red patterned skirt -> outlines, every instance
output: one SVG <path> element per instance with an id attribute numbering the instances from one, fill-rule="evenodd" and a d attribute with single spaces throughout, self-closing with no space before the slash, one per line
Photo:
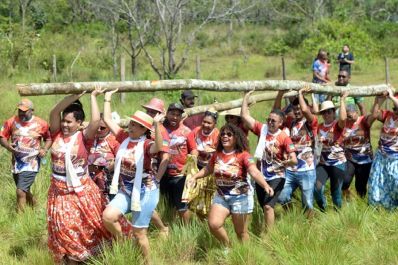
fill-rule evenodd
<path id="1" fill-rule="evenodd" d="M 98 252 L 102 244 L 112 239 L 111 235 L 104 226 L 102 220 L 102 214 L 106 204 L 106 198 L 93 181 L 88 176 L 82 178 L 81 182 L 84 187 L 83 191 L 78 194 L 74 192 L 68 192 L 66 182 L 56 179 L 52 177 L 48 194 L 47 213 L 48 237 L 48 246 L 53 255 L 56 262 L 61 263 L 63 258 L 66 256 L 70 259 L 77 261 L 83 261 Z M 132 227 L 123 217 L 120 221 L 124 234 L 131 235 Z"/>

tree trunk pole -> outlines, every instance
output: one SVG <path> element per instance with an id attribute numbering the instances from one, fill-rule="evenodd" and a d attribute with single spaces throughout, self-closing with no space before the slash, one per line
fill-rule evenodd
<path id="1" fill-rule="evenodd" d="M 125 58 L 124 54 L 121 55 L 120 72 L 121 70 L 120 77 L 122 82 L 126 81 L 125 80 Z M 125 93 L 121 93 L 120 96 L 120 100 L 123 105 L 125 103 L 125 99 L 126 97 Z"/>
<path id="2" fill-rule="evenodd" d="M 263 91 L 298 90 L 307 85 L 311 88 L 313 93 L 322 93 L 332 95 L 339 95 L 345 91 L 350 91 L 350 96 L 372 96 L 380 94 L 388 88 L 387 84 L 362 86 L 352 86 L 346 87 L 327 85 L 323 85 L 301 81 L 289 80 L 268 80 L 246 81 L 217 81 L 190 79 L 184 79 L 180 80 L 156 80 L 150 81 L 146 80 L 136 81 L 106 82 L 79 82 L 57 83 L 16 84 L 19 94 L 25 96 L 63 94 L 79 94 L 85 91 L 90 92 L 94 89 L 95 85 L 99 85 L 104 88 L 109 89 L 114 89 L 118 88 L 120 92 L 146 92 L 183 90 L 187 89 L 194 90 L 202 90 L 224 92 L 252 91 L 250 90 Z"/>

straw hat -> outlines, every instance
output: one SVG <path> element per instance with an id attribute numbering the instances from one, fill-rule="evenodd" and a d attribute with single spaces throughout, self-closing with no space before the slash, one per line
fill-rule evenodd
<path id="1" fill-rule="evenodd" d="M 231 109 L 223 111 L 219 113 L 220 116 L 224 116 L 228 115 L 240 117 L 241 109 L 242 108 L 233 108 L 235 109 Z"/>
<path id="2" fill-rule="evenodd" d="M 156 98 L 152 98 L 146 105 L 143 105 L 141 106 L 147 109 L 151 109 L 157 111 L 161 113 L 164 113 L 165 111 L 164 102 L 160 99 Z"/>
<path id="3" fill-rule="evenodd" d="M 150 130 L 151 130 L 153 122 L 153 118 L 147 114 L 141 111 L 137 110 L 131 117 L 128 117 L 126 118 L 132 121 L 136 122 L 140 124 L 146 128 Z"/>
<path id="4" fill-rule="evenodd" d="M 331 109 L 335 109 L 335 106 L 332 101 L 325 101 L 321 103 L 321 106 L 319 111 L 320 113 L 326 110 Z"/>

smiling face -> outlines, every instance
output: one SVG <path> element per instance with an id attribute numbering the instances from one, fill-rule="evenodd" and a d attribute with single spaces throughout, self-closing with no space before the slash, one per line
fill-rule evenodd
<path id="1" fill-rule="evenodd" d="M 277 132 L 279 128 L 280 128 L 283 122 L 283 121 L 282 117 L 275 113 L 271 113 L 270 112 L 269 117 L 267 120 L 268 127 L 268 131 L 271 133 L 273 133 Z"/>
<path id="2" fill-rule="evenodd" d="M 185 108 L 190 108 L 194 107 L 195 103 L 195 97 L 184 97 L 186 98 L 182 98 L 181 101 Z"/>
<path id="3" fill-rule="evenodd" d="M 138 123 L 134 121 L 130 121 L 128 127 L 128 129 L 129 137 L 135 139 L 140 137 L 145 134 L 145 133 L 148 129 L 139 123 Z"/>
<path id="4" fill-rule="evenodd" d="M 303 115 L 300 105 L 293 105 L 292 108 L 295 119 L 299 120 L 303 118 Z"/>
<path id="5" fill-rule="evenodd" d="M 326 124 L 329 124 L 335 120 L 335 109 L 331 108 L 333 109 L 328 109 L 321 112 L 321 114 Z"/>
<path id="6" fill-rule="evenodd" d="M 344 71 L 339 71 L 338 78 L 337 82 L 336 80 L 336 85 L 339 86 L 347 86 L 350 80 L 350 77 L 348 72 L 343 70 Z"/>
<path id="7" fill-rule="evenodd" d="M 226 152 L 234 151 L 236 143 L 236 138 L 233 132 L 227 129 L 225 129 L 220 133 L 220 137 L 223 148 Z"/>
<path id="8" fill-rule="evenodd" d="M 76 119 L 73 112 L 69 112 L 64 114 L 61 121 L 61 130 L 64 136 L 69 136 L 74 134 L 78 129 L 81 125 L 82 121 L 80 120 L 76 120 Z"/>
<path id="9" fill-rule="evenodd" d="M 204 134 L 209 134 L 215 127 L 216 123 L 213 117 L 209 116 L 205 116 L 202 121 L 201 127 Z"/>
<path id="10" fill-rule="evenodd" d="M 100 122 L 100 124 L 97 131 L 96 136 L 102 138 L 100 137 L 105 137 L 109 132 L 110 130 L 106 125 L 102 119 Z"/>
<path id="11" fill-rule="evenodd" d="M 359 116 L 357 111 L 347 111 L 347 120 L 354 122 L 358 119 L 358 115 Z"/>

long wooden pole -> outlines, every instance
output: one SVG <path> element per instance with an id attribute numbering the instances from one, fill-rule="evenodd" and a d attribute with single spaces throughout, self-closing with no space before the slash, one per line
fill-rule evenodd
<path id="1" fill-rule="evenodd" d="M 222 92 L 239 91 L 249 91 L 254 89 L 258 91 L 298 90 L 305 85 L 309 86 L 313 92 L 334 95 L 339 95 L 344 91 L 349 90 L 352 96 L 370 96 L 380 94 L 388 88 L 386 84 L 379 85 L 359 86 L 353 86 L 345 87 L 326 85 L 326 86 L 302 81 L 286 80 L 270 80 L 248 81 L 215 81 L 192 79 L 186 79 L 182 80 L 166 80 L 144 81 L 105 82 L 79 82 L 57 83 L 16 84 L 17 88 L 20 95 L 25 96 L 50 95 L 55 94 L 76 94 L 85 91 L 89 92 L 93 90 L 96 83 L 106 89 L 114 89 L 118 88 L 120 92 L 140 92 L 163 91 L 180 90 L 184 89 L 216 91 Z"/>

